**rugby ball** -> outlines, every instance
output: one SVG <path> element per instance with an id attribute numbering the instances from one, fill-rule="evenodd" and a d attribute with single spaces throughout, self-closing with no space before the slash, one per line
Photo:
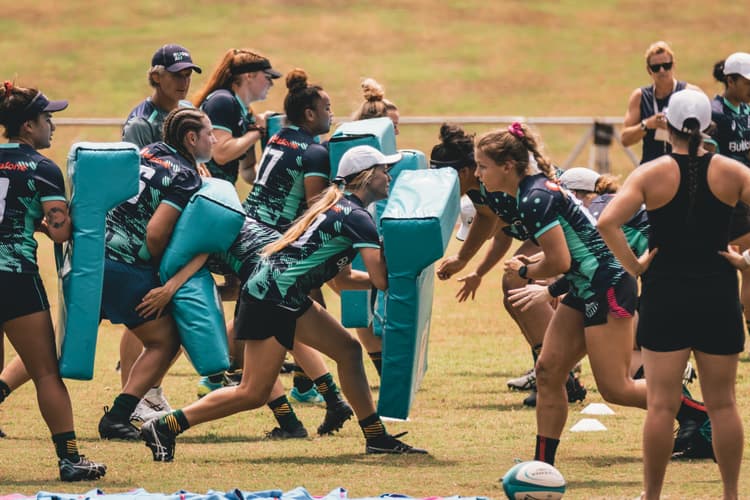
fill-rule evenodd
<path id="1" fill-rule="evenodd" d="M 560 472 L 552 465 L 539 461 L 526 461 L 514 465 L 502 478 L 503 489 L 509 500 L 554 500 L 561 499 L 565 491 L 565 480 Z"/>

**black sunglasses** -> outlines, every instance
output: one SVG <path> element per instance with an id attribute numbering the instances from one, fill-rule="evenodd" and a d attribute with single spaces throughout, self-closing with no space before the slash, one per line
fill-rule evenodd
<path id="1" fill-rule="evenodd" d="M 669 62 L 662 63 L 656 64 L 650 64 L 648 65 L 651 71 L 655 73 L 658 73 L 662 67 L 665 71 L 667 71 L 671 70 L 673 65 L 673 61 Z"/>

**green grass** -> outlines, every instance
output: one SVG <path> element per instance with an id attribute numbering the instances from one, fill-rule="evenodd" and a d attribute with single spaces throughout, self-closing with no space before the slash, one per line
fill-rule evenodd
<path id="1" fill-rule="evenodd" d="M 42 0 L 6 8 L 0 19 L 0 78 L 41 87 L 51 98 L 69 98 L 71 105 L 64 117 L 122 117 L 149 92 L 145 74 L 154 49 L 166 42 L 184 43 L 205 71 L 193 78 L 193 91 L 199 87 L 227 47 L 249 47 L 262 51 L 282 72 L 301 66 L 330 93 L 337 118 L 344 121 L 360 102 L 359 79 L 369 75 L 379 80 L 405 116 L 424 115 L 622 116 L 632 88 L 649 83 L 642 57 L 648 43 L 662 38 L 677 51 L 677 75 L 713 94 L 721 89 L 710 77 L 713 62 L 746 47 L 748 14 L 744 2 L 685 2 L 658 5 L 644 1 L 478 1 L 325 1 L 186 2 Z M 389 423 L 391 431 L 409 430 L 408 441 L 431 450 L 431 457 L 365 457 L 358 426 L 350 422 L 338 436 L 293 443 L 264 442 L 260 437 L 275 425 L 267 409 L 239 415 L 191 430 L 180 441 L 175 464 L 154 464 L 143 445 L 98 441 L 96 427 L 102 409 L 119 391 L 119 376 L 114 370 L 120 327 L 101 326 L 94 381 L 69 383 L 83 452 L 110 464 L 108 476 L 95 485 L 110 493 L 142 486 L 151 491 L 293 488 L 302 484 L 318 496 L 343 485 L 353 497 L 397 492 L 418 496 L 450 494 L 504 496 L 497 480 L 517 459 L 531 458 L 535 428 L 534 413 L 520 406 L 524 395 L 506 391 L 505 381 L 530 367 L 528 348 L 500 304 L 499 273 L 494 271 L 485 281 L 475 304 L 455 303 L 456 282 L 436 284 L 428 372 L 408 423 Z M 609 431 L 589 434 L 564 433 L 558 464 L 569 483 L 569 498 L 631 498 L 641 491 L 641 411 L 615 407 L 616 416 L 602 418 Z M 52 444 L 38 413 L 32 387 L 27 385 L 0 407 L 0 426 L 12 437 L 0 441 L 0 492 L 85 491 L 94 484 L 62 485 L 56 481 Z M 710 461 L 674 464 L 669 468 L 665 493 L 672 498 L 713 498 L 720 488 L 716 466 Z M 50 156 L 63 166 L 71 142 L 86 140 L 119 140 L 118 127 L 59 127 Z M 563 162 L 583 131 L 581 127 L 539 126 L 552 160 Z M 175 407 L 193 400 L 197 376 L 183 359 L 166 379 L 165 387 Z M 437 126 L 403 125 L 398 146 L 428 152 L 437 139 Z M 738 399 L 744 415 L 750 414 L 750 371 L 743 361 L 738 378 Z M 55 305 L 56 287 L 48 243 L 44 242 L 40 254 L 48 292 Z M 258 110 L 282 109 L 283 83 L 279 82 Z M 299 408 L 299 413 L 309 429 L 314 429 L 323 417 L 321 409 Z M 612 152 L 613 171 L 624 175 L 631 169 L 626 157 L 615 148 Z M 591 393 L 586 402 L 601 402 L 586 364 L 583 377 Z M 572 406 L 567 429 L 578 419 L 581 406 Z M 468 124 L 467 129 L 481 134 L 492 126 Z M 744 475 L 740 491 L 750 493 L 750 481 Z M 586 164 L 588 150 L 576 162 Z"/>

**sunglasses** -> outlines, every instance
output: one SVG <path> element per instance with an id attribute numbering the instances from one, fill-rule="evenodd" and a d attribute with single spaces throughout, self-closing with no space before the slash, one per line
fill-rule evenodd
<path id="1" fill-rule="evenodd" d="M 655 64 L 650 64 L 648 65 L 651 71 L 655 73 L 658 73 L 662 68 L 666 71 L 668 71 L 672 69 L 673 65 L 673 61 L 663 63 Z"/>

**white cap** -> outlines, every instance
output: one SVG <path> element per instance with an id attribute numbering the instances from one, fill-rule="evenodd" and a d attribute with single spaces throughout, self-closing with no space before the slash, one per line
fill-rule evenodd
<path id="1" fill-rule="evenodd" d="M 592 169 L 581 167 L 575 167 L 565 170 L 560 176 L 560 181 L 565 188 L 572 190 L 595 192 L 596 183 L 600 176 L 600 174 Z"/>
<path id="2" fill-rule="evenodd" d="M 345 152 L 341 158 L 338 168 L 337 175 L 337 179 L 345 179 L 375 166 L 380 165 L 390 165 L 399 161 L 402 156 L 400 152 L 392 155 L 386 155 L 371 146 L 363 145 L 359 145 L 351 148 Z"/>
<path id="3" fill-rule="evenodd" d="M 476 209 L 472 201 L 468 196 L 465 195 L 461 197 L 459 220 L 460 226 L 456 234 L 456 238 L 460 241 L 464 241 L 468 234 L 472 221 L 476 214 Z"/>
<path id="4" fill-rule="evenodd" d="M 686 119 L 693 118 L 698 120 L 701 133 L 711 125 L 711 105 L 709 99 L 703 92 L 690 89 L 685 89 L 674 93 L 671 96 L 666 114 L 666 118 L 670 125 L 676 129 L 685 132 L 689 131 L 683 128 Z"/>
<path id="5" fill-rule="evenodd" d="M 750 80 L 750 54 L 742 52 L 738 52 L 730 55 L 724 62 L 724 75 L 738 74 Z"/>

